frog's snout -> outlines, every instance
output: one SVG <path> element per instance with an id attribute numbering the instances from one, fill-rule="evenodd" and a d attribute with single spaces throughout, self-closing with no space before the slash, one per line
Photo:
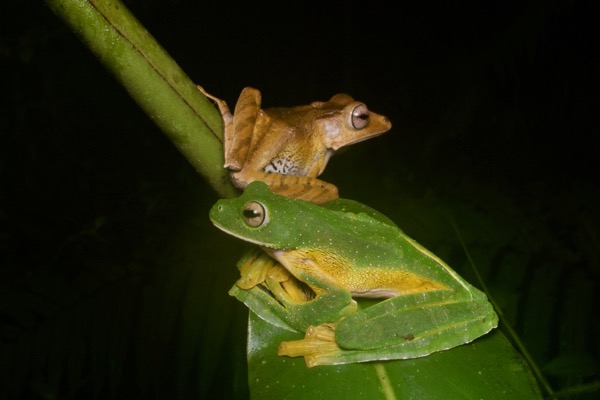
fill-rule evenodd
<path id="1" fill-rule="evenodd" d="M 209 215 L 210 220 L 214 223 L 215 221 L 217 216 L 221 214 L 224 211 L 224 207 L 219 200 L 215 205 L 214 204 L 210 210 Z"/>

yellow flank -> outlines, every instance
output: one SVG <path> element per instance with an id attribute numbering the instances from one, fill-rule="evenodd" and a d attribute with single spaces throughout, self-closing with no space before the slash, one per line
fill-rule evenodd
<path id="1" fill-rule="evenodd" d="M 302 281 L 302 275 L 306 273 L 333 285 L 341 287 L 351 292 L 353 296 L 361 297 L 386 298 L 401 295 L 448 289 L 447 286 L 414 273 L 394 268 L 383 268 L 375 266 L 367 266 L 353 267 L 351 262 L 334 254 L 317 249 L 309 250 L 294 250 L 286 252 L 284 256 L 286 267 Z"/>

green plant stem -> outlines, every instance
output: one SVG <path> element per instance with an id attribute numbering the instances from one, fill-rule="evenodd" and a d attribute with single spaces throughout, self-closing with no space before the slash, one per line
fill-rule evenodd
<path id="1" fill-rule="evenodd" d="M 46 0 L 47 5 L 75 32 L 126 89 L 132 97 L 174 144 L 200 174 L 203 175 L 221 197 L 234 197 L 237 192 L 227 176 L 227 172 L 223 167 L 222 132 L 222 123 L 220 115 L 208 99 L 197 90 L 194 84 L 172 59 L 126 8 L 119 0 Z"/>

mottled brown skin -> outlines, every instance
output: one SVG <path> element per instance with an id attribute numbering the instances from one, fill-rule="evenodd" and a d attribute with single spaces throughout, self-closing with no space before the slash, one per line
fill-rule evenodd
<path id="1" fill-rule="evenodd" d="M 337 187 L 317 178 L 324 170 L 332 154 L 341 148 L 382 134 L 391 129 L 391 123 L 386 117 L 369 111 L 363 103 L 355 101 L 352 97 L 346 94 L 336 94 L 327 102 L 317 101 L 307 105 L 285 108 L 260 109 L 261 97 L 259 90 L 247 87 L 241 92 L 233 116 L 225 102 L 210 95 L 199 86 L 200 90 L 217 104 L 224 120 L 224 129 L 225 167 L 229 169 L 233 183 L 240 188 L 245 188 L 250 182 L 258 180 L 266 182 L 274 192 L 288 197 L 304 199 L 317 203 L 322 203 L 339 197 Z"/>

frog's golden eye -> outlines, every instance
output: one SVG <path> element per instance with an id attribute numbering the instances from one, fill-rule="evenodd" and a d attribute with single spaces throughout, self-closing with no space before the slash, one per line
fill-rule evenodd
<path id="1" fill-rule="evenodd" d="M 353 109 L 351 115 L 351 120 L 352 126 L 356 129 L 362 129 L 368 125 L 369 121 L 369 117 L 370 113 L 366 105 L 362 104 L 357 104 Z"/>
<path id="2" fill-rule="evenodd" d="M 251 227 L 255 228 L 266 224 L 268 221 L 268 217 L 266 209 L 261 203 L 254 201 L 249 201 L 244 207 L 242 212 L 245 224 Z"/>

